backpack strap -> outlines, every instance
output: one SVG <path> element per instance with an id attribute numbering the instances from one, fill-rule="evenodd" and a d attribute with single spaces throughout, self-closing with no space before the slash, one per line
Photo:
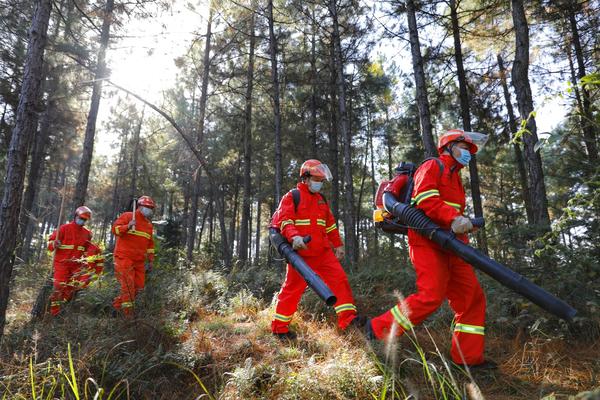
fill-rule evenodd
<path id="1" fill-rule="evenodd" d="M 296 188 L 295 188 L 291 190 L 292 198 L 293 198 L 294 208 L 295 213 L 297 213 L 297 211 L 300 201 L 300 190 Z M 327 203 L 327 200 L 325 196 L 321 193 L 319 193 L 322 199 Z"/>
<path id="2" fill-rule="evenodd" d="M 421 165 L 430 160 L 436 160 L 437 163 L 439 168 L 439 175 L 438 179 L 440 179 L 442 176 L 444 171 L 444 167 L 445 167 L 442 161 L 437 157 L 429 157 L 422 161 Z"/>
<path id="3" fill-rule="evenodd" d="M 296 214 L 300 201 L 300 190 L 296 188 L 295 188 L 291 190 L 294 206 L 294 210 Z"/>

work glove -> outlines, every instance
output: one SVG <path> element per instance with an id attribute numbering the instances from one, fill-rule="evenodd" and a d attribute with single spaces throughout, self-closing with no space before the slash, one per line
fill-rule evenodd
<path id="1" fill-rule="evenodd" d="M 54 248 L 54 249 L 58 249 L 61 246 L 62 242 L 60 240 L 56 239 L 53 244 Z"/>
<path id="2" fill-rule="evenodd" d="M 145 272 L 148 273 L 152 272 L 153 268 L 153 262 L 149 261 L 148 260 L 145 264 Z"/>
<path id="3" fill-rule="evenodd" d="M 128 224 L 128 230 L 135 230 L 135 226 L 136 222 L 133 220 L 131 220 Z"/>
<path id="4" fill-rule="evenodd" d="M 302 236 L 294 236 L 292 239 L 292 246 L 294 250 L 301 249 L 307 249 L 307 248 L 306 244 L 305 244 Z"/>
<path id="5" fill-rule="evenodd" d="M 452 231 L 457 234 L 464 234 L 470 232 L 473 228 L 472 222 L 471 222 L 469 218 L 462 216 L 458 216 L 452 221 L 451 226 Z"/>
<path id="6" fill-rule="evenodd" d="M 337 259 L 341 261 L 344 258 L 345 254 L 345 249 L 343 245 L 336 248 L 334 248 L 334 253 Z"/>

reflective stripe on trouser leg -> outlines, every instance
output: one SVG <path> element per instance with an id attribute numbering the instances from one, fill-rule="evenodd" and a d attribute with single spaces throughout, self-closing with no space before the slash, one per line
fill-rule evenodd
<path id="1" fill-rule="evenodd" d="M 344 270 L 338 259 L 335 256 L 331 248 L 326 248 L 322 255 L 310 257 L 305 257 L 305 260 L 323 280 L 325 284 L 329 287 L 338 300 L 335 305 L 335 309 L 337 316 L 337 324 L 340 329 L 345 329 L 355 317 L 357 313 L 351 288 Z"/>
<path id="2" fill-rule="evenodd" d="M 281 289 L 277 296 L 277 300 L 274 319 L 272 320 L 271 329 L 273 333 L 285 333 L 289 331 L 289 325 L 293 315 L 297 310 L 298 304 L 307 286 L 306 282 L 302 277 L 289 263 L 286 268 L 286 276 Z"/>
<path id="3" fill-rule="evenodd" d="M 454 363 L 474 365 L 484 362 L 485 328 L 485 313 L 486 305 L 485 296 L 472 267 L 454 254 L 450 259 L 450 268 L 451 274 L 448 292 L 448 303 L 455 313 L 455 323 L 452 342 L 451 357 Z"/>

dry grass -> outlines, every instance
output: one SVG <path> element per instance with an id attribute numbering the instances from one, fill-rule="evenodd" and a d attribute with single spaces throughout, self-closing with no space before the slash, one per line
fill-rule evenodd
<path id="1" fill-rule="evenodd" d="M 491 399 L 568 399 L 598 386 L 600 367 L 598 343 L 522 329 L 518 335 L 508 335 L 506 327 L 490 326 L 486 354 L 500 364 L 498 372 L 468 374 L 447 366 L 446 356 L 450 343 L 449 310 L 443 310 L 417 329 L 415 337 L 403 336 L 392 348 L 368 343 L 359 332 L 339 332 L 335 326 L 333 312 L 320 304 L 314 295 L 307 296 L 292 324 L 300 338 L 295 342 L 281 342 L 269 333 L 272 315 L 271 294 L 258 297 L 245 287 L 232 285 L 236 278 L 224 276 L 203 266 L 191 271 L 159 271 L 150 279 L 148 292 L 136 321 L 123 321 L 109 317 L 102 307 L 109 303 L 117 287 L 107 278 L 101 288 L 94 286 L 83 296 L 79 297 L 63 317 L 45 320 L 33 326 L 25 322 L 34 291 L 30 281 L 18 280 L 10 310 L 11 324 L 2 346 L 0 358 L 0 392 L 7 398 L 32 398 L 32 387 L 38 393 L 54 379 L 66 392 L 56 398 L 72 398 L 64 373 L 72 362 L 81 398 L 91 398 L 96 385 L 104 389 L 104 400 L 114 387 L 113 399 L 195 399 L 207 395 L 200 385 L 205 385 L 210 396 L 219 399 Z M 376 310 L 381 300 L 374 296 L 364 296 L 357 292 L 361 309 Z M 590 400 L 595 395 L 588 393 L 576 398 Z M 72 350 L 71 358 L 66 355 L 69 343 Z"/>

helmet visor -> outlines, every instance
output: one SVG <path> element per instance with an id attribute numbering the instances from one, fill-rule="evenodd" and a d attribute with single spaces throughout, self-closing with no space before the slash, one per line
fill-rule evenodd
<path id="1" fill-rule="evenodd" d="M 479 153 L 486 143 L 488 141 L 489 135 L 477 132 L 464 132 L 464 136 L 468 138 L 473 144 L 477 146 L 477 152 L 475 153 Z"/>
<path id="2" fill-rule="evenodd" d="M 310 166 L 309 171 L 310 176 L 319 177 L 321 177 L 328 181 L 332 181 L 333 177 L 331 172 L 327 164 L 322 163 L 315 166 Z"/>

